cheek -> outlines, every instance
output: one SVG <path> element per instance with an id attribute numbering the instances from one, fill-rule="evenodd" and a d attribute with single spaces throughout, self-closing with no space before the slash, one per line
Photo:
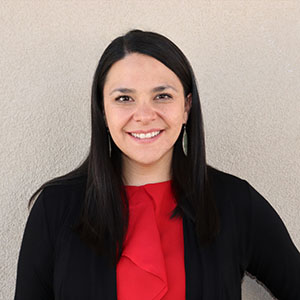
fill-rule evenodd
<path id="1" fill-rule="evenodd" d="M 119 129 L 120 130 L 127 122 L 130 116 L 130 115 L 127 110 L 115 108 L 110 108 L 108 107 L 106 111 L 106 117 L 108 126 L 111 130 L 115 129 Z"/>
<path id="2" fill-rule="evenodd" d="M 170 122 L 173 126 L 180 126 L 180 123 L 181 125 L 183 121 L 184 123 L 185 115 L 185 114 L 183 110 L 177 109 L 171 109 L 164 114 L 164 118 Z"/>

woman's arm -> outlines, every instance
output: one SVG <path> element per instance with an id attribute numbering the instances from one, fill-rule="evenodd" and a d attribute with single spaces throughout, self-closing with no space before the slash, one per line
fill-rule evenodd
<path id="1" fill-rule="evenodd" d="M 42 191 L 32 207 L 25 229 L 20 251 L 18 263 L 15 296 L 14 300 L 52 300 L 54 297 L 52 286 L 53 280 L 53 243 L 50 238 L 47 218 L 44 206 L 44 191 Z"/>
<path id="2" fill-rule="evenodd" d="M 248 184 L 251 204 L 251 217 L 250 232 L 248 265 L 246 270 L 264 284 L 270 290 L 272 294 L 280 300 L 293 300 L 300 299 L 300 254 L 296 247 L 292 241 L 288 232 L 282 220 L 274 209 L 252 186 Z"/>

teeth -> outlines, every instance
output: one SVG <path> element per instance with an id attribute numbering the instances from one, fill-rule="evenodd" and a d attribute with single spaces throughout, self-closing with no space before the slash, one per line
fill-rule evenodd
<path id="1" fill-rule="evenodd" d="M 145 134 L 144 133 L 138 134 L 134 133 L 130 133 L 131 135 L 137 138 L 144 139 L 151 138 L 158 135 L 160 132 L 161 131 L 157 131 L 153 132 Z"/>

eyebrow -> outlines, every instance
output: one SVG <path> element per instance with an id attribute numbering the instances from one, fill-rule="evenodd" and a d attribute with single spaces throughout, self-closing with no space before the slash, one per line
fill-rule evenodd
<path id="1" fill-rule="evenodd" d="M 163 91 L 167 89 L 172 89 L 177 92 L 177 91 L 173 86 L 169 85 L 161 85 L 156 87 L 151 90 L 153 92 L 159 92 Z M 115 92 L 128 93 L 135 93 L 136 91 L 135 89 L 123 88 L 117 88 L 113 90 L 112 90 L 110 94 L 110 95 Z"/>

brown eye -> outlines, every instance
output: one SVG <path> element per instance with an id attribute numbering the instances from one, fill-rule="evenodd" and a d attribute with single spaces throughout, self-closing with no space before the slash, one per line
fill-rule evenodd
<path id="1" fill-rule="evenodd" d="M 117 97 L 115 100 L 119 102 L 128 102 L 128 101 L 130 97 L 125 95 L 124 95 Z"/>
<path id="2" fill-rule="evenodd" d="M 167 94 L 160 94 L 156 97 L 159 97 L 159 99 L 170 99 L 173 97 L 171 95 Z"/>

